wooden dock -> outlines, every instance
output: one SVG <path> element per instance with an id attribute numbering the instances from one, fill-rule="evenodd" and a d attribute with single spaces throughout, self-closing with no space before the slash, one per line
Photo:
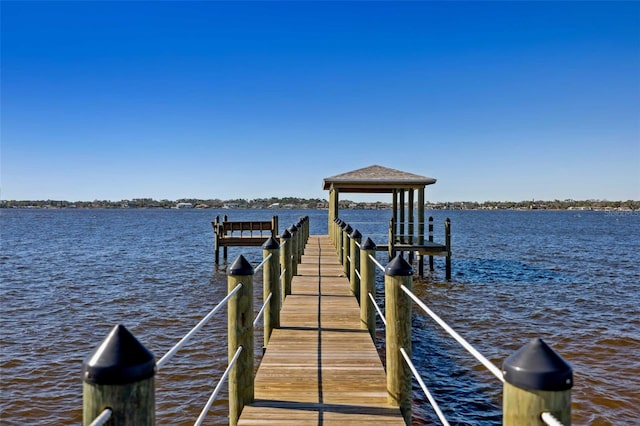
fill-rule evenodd
<path id="1" fill-rule="evenodd" d="M 388 425 L 405 425 L 399 408 L 388 404 L 385 372 L 374 344 L 366 328 L 361 324 L 359 307 L 328 236 L 311 236 L 292 282 L 292 293 L 286 298 L 280 313 L 280 328 L 274 329 L 255 378 L 255 402 L 244 406 L 238 425 L 326 425 L 337 424 L 344 425 L 367 424 L 371 422 Z"/>

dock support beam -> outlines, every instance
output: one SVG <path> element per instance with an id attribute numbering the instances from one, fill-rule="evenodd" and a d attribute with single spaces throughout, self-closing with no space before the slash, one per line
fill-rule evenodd
<path id="1" fill-rule="evenodd" d="M 253 372 L 254 368 L 253 289 L 253 280 L 254 268 L 241 254 L 228 269 L 228 292 L 232 291 L 238 284 L 242 284 L 241 289 L 228 301 L 228 363 L 232 361 L 238 348 L 243 347 L 237 361 L 230 371 L 229 376 L 229 422 L 230 426 L 236 426 L 241 413 L 246 404 L 253 402 L 254 398 L 254 387 Z"/>
<path id="2" fill-rule="evenodd" d="M 281 292 L 282 302 L 289 295 L 291 294 L 292 266 L 291 245 L 292 237 L 288 230 L 285 229 L 280 237 L 280 265 L 282 277 Z"/>
<path id="3" fill-rule="evenodd" d="M 375 295 L 375 282 L 376 266 L 370 258 L 370 256 L 375 256 L 376 246 L 369 237 L 361 244 L 360 257 L 360 272 L 361 276 L 360 287 L 360 310 L 361 326 L 368 329 L 374 344 L 376 339 L 376 327 L 375 316 L 376 312 L 368 295 L 370 294 Z"/>
<path id="4" fill-rule="evenodd" d="M 350 238 L 350 270 L 349 277 L 350 281 L 351 291 L 354 295 L 358 301 L 358 303 L 361 303 L 360 290 L 360 280 L 356 272 L 360 266 L 360 250 L 359 246 L 361 241 L 362 236 L 360 232 L 356 229 L 351 233 Z"/>
<path id="5" fill-rule="evenodd" d="M 411 291 L 413 278 L 413 270 L 410 264 L 399 255 L 398 255 L 385 267 L 385 300 L 386 334 L 386 360 L 388 401 L 393 405 L 399 406 L 406 424 L 410 426 L 412 416 L 411 379 L 412 375 L 410 369 L 403 359 L 400 349 L 403 348 L 411 358 L 411 299 L 401 288 L 402 284 Z"/>
<path id="6" fill-rule="evenodd" d="M 271 295 L 271 299 L 265 308 L 264 315 L 264 348 L 267 347 L 272 330 L 280 327 L 280 318 L 281 292 L 279 280 L 280 271 L 279 258 L 280 247 L 277 241 L 271 236 L 263 245 L 263 260 L 271 256 L 266 262 L 263 269 L 263 302 Z"/>

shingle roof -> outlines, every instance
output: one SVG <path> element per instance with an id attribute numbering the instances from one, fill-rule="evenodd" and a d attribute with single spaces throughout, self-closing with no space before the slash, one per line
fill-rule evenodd
<path id="1" fill-rule="evenodd" d="M 359 192 L 363 193 L 380 192 L 391 192 L 395 189 L 399 189 L 420 188 L 435 183 L 436 179 L 429 177 L 414 174 L 376 165 L 366 167 L 348 172 L 325 178 L 323 182 L 323 189 L 328 190 L 332 186 L 342 192 Z"/>

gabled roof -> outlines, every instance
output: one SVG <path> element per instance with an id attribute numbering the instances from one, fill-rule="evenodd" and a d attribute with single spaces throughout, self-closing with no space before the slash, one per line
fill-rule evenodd
<path id="1" fill-rule="evenodd" d="M 328 190 L 332 187 L 336 189 L 340 192 L 375 193 L 383 193 L 392 192 L 397 189 L 416 189 L 435 183 L 436 179 L 375 165 L 367 167 L 325 178 L 323 182 L 323 189 Z"/>

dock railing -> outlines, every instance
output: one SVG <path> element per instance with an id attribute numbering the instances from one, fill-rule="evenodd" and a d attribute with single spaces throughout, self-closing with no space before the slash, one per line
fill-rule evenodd
<path id="1" fill-rule="evenodd" d="M 85 360 L 82 367 L 83 387 L 83 425 L 99 426 L 107 424 L 115 426 L 122 425 L 150 426 L 156 424 L 155 401 L 155 377 L 182 347 L 226 306 L 227 310 L 228 342 L 228 365 L 204 406 L 194 424 L 201 425 L 225 382 L 229 381 L 229 425 L 236 425 L 243 406 L 254 399 L 254 329 L 263 317 L 264 347 L 268 344 L 272 329 L 279 327 L 279 314 L 283 299 L 291 292 L 291 276 L 301 259 L 305 244 L 309 237 L 309 216 L 303 218 L 280 234 L 280 243 L 270 236 L 263 245 L 263 261 L 254 268 L 241 254 L 227 269 L 228 294 L 157 362 L 153 354 L 122 325 L 116 325 L 101 344 Z M 263 305 L 255 316 L 253 310 L 253 277 L 261 268 L 263 272 Z"/>
<path id="2" fill-rule="evenodd" d="M 414 376 L 443 425 L 449 425 L 448 421 L 413 364 L 411 353 L 411 313 L 413 302 L 496 377 L 503 385 L 503 425 L 571 425 L 571 389 L 573 385 L 573 372 L 571 366 L 567 363 L 541 339 L 533 339 L 503 361 L 502 369 L 498 368 L 436 314 L 412 292 L 414 270 L 399 252 L 385 267 L 375 258 L 376 247 L 370 237 L 361 242 L 362 235 L 345 222 L 336 217 L 335 226 L 330 227 L 330 236 L 343 263 L 345 272 L 350 281 L 352 292 L 360 304 L 361 328 L 367 328 L 375 343 L 376 335 L 376 324 L 375 313 L 379 315 L 385 327 L 385 343 L 388 401 L 400 408 L 407 424 L 411 424 L 412 409 L 411 377 Z M 384 274 L 385 313 L 380 309 L 375 299 L 376 269 Z"/>

